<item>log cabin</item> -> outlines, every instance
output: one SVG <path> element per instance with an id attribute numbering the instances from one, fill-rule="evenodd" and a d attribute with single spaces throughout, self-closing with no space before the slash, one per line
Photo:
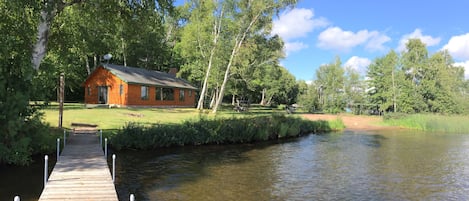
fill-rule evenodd
<path id="1" fill-rule="evenodd" d="M 143 106 L 166 107 L 194 107 L 197 88 L 186 80 L 176 77 L 177 70 L 172 69 L 169 73 L 138 68 L 111 64 L 101 64 L 90 74 L 84 83 L 85 91 L 84 101 L 86 105 L 103 105 L 111 107 Z"/>

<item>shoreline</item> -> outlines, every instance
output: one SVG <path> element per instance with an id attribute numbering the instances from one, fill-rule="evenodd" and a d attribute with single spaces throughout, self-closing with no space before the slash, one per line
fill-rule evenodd
<path id="1" fill-rule="evenodd" d="M 330 114 L 302 114 L 301 117 L 311 120 L 315 121 L 320 120 L 331 121 L 329 120 L 341 119 L 345 126 L 344 130 L 357 131 L 364 131 L 385 130 L 396 130 L 403 129 L 402 127 L 392 126 L 380 125 L 383 121 L 382 116 L 372 116 L 356 115 L 340 114 L 336 115 Z"/>

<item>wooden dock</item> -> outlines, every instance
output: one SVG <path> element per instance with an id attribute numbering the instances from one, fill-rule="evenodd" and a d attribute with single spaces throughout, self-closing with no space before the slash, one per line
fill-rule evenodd
<path id="1" fill-rule="evenodd" d="M 52 200 L 56 201 L 63 200 L 84 200 L 89 201 L 93 200 L 106 201 L 118 201 L 118 197 L 112 179 L 111 173 L 109 169 L 102 149 L 99 143 L 99 137 L 91 134 L 71 134 L 68 138 L 64 149 L 50 176 L 46 185 L 38 201 L 47 201 Z"/>

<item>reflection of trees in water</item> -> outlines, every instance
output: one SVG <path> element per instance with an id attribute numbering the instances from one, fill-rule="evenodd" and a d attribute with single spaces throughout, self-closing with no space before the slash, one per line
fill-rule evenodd
<path id="1" fill-rule="evenodd" d="M 360 133 L 356 131 L 307 136 L 276 144 L 267 144 L 189 147 L 161 149 L 155 151 L 119 153 L 120 163 L 117 188 L 120 196 L 129 192 L 136 193 L 139 200 L 309 200 L 408 200 L 433 199 L 444 200 L 452 196 L 460 200 L 469 200 L 468 195 L 460 193 L 469 191 L 467 183 L 469 164 L 467 157 L 469 145 L 469 136 L 459 135 L 442 136 L 425 133 L 416 133 L 412 131 L 389 131 Z"/>

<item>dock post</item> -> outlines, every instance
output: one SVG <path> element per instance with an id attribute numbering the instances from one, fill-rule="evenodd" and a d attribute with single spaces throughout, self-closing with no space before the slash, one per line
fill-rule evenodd
<path id="1" fill-rule="evenodd" d="M 135 197 L 134 194 L 130 194 L 130 201 L 135 201 Z"/>
<path id="2" fill-rule="evenodd" d="M 60 152 L 60 138 L 57 138 L 57 162 L 59 160 Z"/>
<path id="3" fill-rule="evenodd" d="M 44 166 L 44 188 L 45 188 L 47 183 L 48 177 L 48 155 L 45 155 L 44 160 L 45 161 Z"/>
<path id="4" fill-rule="evenodd" d="M 107 160 L 107 150 L 108 152 L 107 147 L 107 138 L 105 138 L 105 149 L 104 147 L 105 151 L 104 149 L 105 157 Z"/>
<path id="5" fill-rule="evenodd" d="M 66 131 L 64 128 L 64 133 L 63 144 L 64 149 L 66 145 Z"/>
<path id="6" fill-rule="evenodd" d="M 100 131 L 100 141 L 99 142 L 102 149 L 102 128 Z"/>
<path id="7" fill-rule="evenodd" d="M 113 161 L 112 164 L 113 171 L 112 169 L 112 180 L 114 184 L 115 182 L 115 168 L 116 156 L 114 153 L 112 156 Z"/>
<path id="8" fill-rule="evenodd" d="M 15 196 L 14 199 L 14 201 L 20 201 L 20 196 Z"/>

